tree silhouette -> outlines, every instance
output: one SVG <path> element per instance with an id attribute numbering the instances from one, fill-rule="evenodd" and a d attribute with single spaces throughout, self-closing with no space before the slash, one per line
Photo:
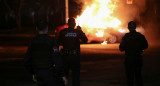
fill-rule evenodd
<path id="1" fill-rule="evenodd" d="M 12 3 L 12 4 L 9 4 L 9 1 L 6 0 L 3 0 L 5 5 L 12 15 L 13 17 L 16 20 L 17 26 L 19 30 L 21 29 L 21 20 L 20 20 L 20 16 L 21 16 L 21 9 L 22 9 L 23 4 L 24 0 L 17 0 L 17 1 L 15 1 L 14 3 L 16 3 L 17 5 L 17 6 L 13 4 L 13 2 L 10 1 L 10 3 Z"/>

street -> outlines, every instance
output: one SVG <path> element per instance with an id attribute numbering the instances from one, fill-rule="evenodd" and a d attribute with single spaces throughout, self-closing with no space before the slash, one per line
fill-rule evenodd
<path id="1" fill-rule="evenodd" d="M 81 44 L 81 76 L 80 78 L 81 82 L 81 86 L 126 86 L 126 80 L 125 73 L 123 65 L 124 59 L 124 53 L 119 51 L 119 43 L 115 44 L 109 44 L 105 45 L 97 44 Z M 25 69 L 23 65 L 23 58 L 27 49 L 27 46 L 15 46 L 11 45 L 13 46 L 0 46 L 0 70 L 1 68 L 0 75 L 0 86 L 35 86 L 35 84 L 32 80 L 32 78 L 30 74 Z M 144 86 L 160 86 L 160 82 L 159 84 L 160 78 L 160 56 L 160 52 L 159 48 L 160 48 L 159 44 L 157 45 L 150 45 L 148 49 L 144 51 L 143 70 L 142 68 L 143 76 Z"/>
<path id="2" fill-rule="evenodd" d="M 119 44 L 126 33 L 131 32 L 131 37 L 126 37 L 127 39 L 138 39 L 142 37 L 136 33 L 135 35 L 135 30 L 140 33 L 144 35 L 147 40 L 149 45 L 148 49 L 144 50 L 143 55 L 143 62 L 142 75 L 144 86 L 160 86 L 160 15 L 160 0 L 0 0 L 0 65 L 0 86 L 38 86 L 32 79 L 32 75 L 25 69 L 24 64 L 24 58 L 29 44 L 34 37 L 39 34 L 47 34 L 57 40 L 63 34 L 64 28 L 66 28 L 65 37 L 69 37 L 67 38 L 62 38 L 67 41 L 71 42 L 70 45 L 76 44 L 78 36 L 78 40 L 82 36 L 86 35 L 88 39 L 88 43 L 82 43 L 80 47 L 81 48 L 80 53 L 81 51 L 80 62 L 81 66 L 80 71 L 80 86 L 127 86 L 126 79 L 124 64 L 125 56 L 124 52 L 120 52 L 119 48 Z M 107 42 L 110 44 L 102 45 L 99 43 L 98 42 L 102 41 Z M 73 52 L 67 49 L 66 50 L 67 53 L 76 53 L 78 52 Z M 76 29 L 74 32 L 70 31 L 69 32 L 69 28 Z M 72 86 L 70 77 L 68 86 Z M 76 41 L 72 42 L 67 39 L 72 39 Z M 53 46 L 53 48 L 56 53 L 57 49 Z M 84 38 L 80 39 L 81 43 Z M 69 19 L 73 19 L 72 23 Z M 61 44 L 69 44 L 64 42 Z M 68 38 L 70 37 L 75 37 L 73 38 Z M 139 43 L 134 43 L 137 45 Z"/>

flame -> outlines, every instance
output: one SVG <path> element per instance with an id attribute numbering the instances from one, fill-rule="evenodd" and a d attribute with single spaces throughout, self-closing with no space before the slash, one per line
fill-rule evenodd
<path id="1" fill-rule="evenodd" d="M 98 32 L 95 35 L 98 37 L 103 37 L 104 35 L 104 29 L 111 28 L 116 29 L 121 25 L 121 21 L 119 20 L 115 17 L 113 17 L 114 10 L 115 10 L 117 6 L 116 5 L 116 4 L 118 0 L 93 0 L 92 2 L 88 2 L 92 4 L 88 6 L 86 6 L 86 7 L 82 14 L 80 15 L 82 16 L 77 16 L 76 21 L 77 25 L 80 25 L 85 33 L 89 34 L 93 34 L 96 30 Z"/>
<path id="2" fill-rule="evenodd" d="M 107 41 L 103 41 L 105 42 L 101 43 L 101 45 L 106 45 L 107 43 Z"/>
<path id="3" fill-rule="evenodd" d="M 118 29 L 119 32 L 124 33 L 126 31 L 123 29 Z"/>
<path id="4" fill-rule="evenodd" d="M 100 30 L 96 33 L 97 38 L 98 37 L 103 37 L 104 31 Z"/>

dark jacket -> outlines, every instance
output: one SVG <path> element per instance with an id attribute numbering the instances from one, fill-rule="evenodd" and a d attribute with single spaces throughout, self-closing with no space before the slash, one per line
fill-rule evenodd
<path id="1" fill-rule="evenodd" d="M 55 66 L 55 67 L 60 76 L 64 76 L 63 70 L 63 66 L 61 58 L 59 54 L 59 49 L 57 45 L 55 40 L 51 37 L 50 37 L 46 34 L 40 34 L 42 35 L 37 35 L 36 37 L 32 39 L 30 44 L 29 45 L 27 52 L 24 58 L 24 62 L 26 69 L 32 73 L 33 75 L 37 69 L 38 70 L 49 69 L 53 67 L 54 64 Z"/>
<path id="2" fill-rule="evenodd" d="M 140 55 L 142 54 L 143 50 L 148 48 L 148 43 L 145 37 L 145 36 L 138 32 L 134 31 L 132 32 L 126 33 L 124 37 L 122 39 L 119 47 L 120 51 L 125 51 L 125 54 L 129 56 L 133 56 Z"/>
<path id="3" fill-rule="evenodd" d="M 85 34 L 85 33 L 82 32 L 82 30 L 76 29 L 66 28 L 62 30 L 61 29 L 60 34 L 58 38 L 58 43 L 59 45 L 63 45 L 63 49 L 72 49 L 70 50 L 76 49 L 80 50 L 80 42 L 82 41 L 83 42 L 87 42 L 88 40 L 88 39 Z"/>

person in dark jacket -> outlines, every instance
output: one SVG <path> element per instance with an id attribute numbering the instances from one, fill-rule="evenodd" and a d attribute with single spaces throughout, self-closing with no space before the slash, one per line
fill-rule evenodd
<path id="1" fill-rule="evenodd" d="M 63 68 L 63 63 L 59 53 L 59 48 L 56 43 L 55 39 L 47 35 L 48 31 L 47 24 L 45 21 L 41 21 L 37 23 L 37 29 L 39 34 L 31 40 L 30 44 L 29 44 L 27 52 L 24 58 L 24 64 L 26 68 L 32 75 L 34 81 L 37 82 L 38 86 L 64 86 L 67 82 Z"/>
<path id="2" fill-rule="evenodd" d="M 63 46 L 62 53 L 62 57 L 64 61 L 65 69 L 65 71 L 68 78 L 69 76 L 68 77 L 69 73 L 69 69 L 73 70 L 72 71 L 72 86 L 80 86 L 80 82 L 79 78 L 80 74 L 80 44 L 81 40 L 83 42 L 87 42 L 88 40 L 88 39 L 83 31 L 82 31 L 80 26 L 77 26 L 77 29 L 75 29 L 76 23 L 75 24 L 75 20 L 74 18 L 71 18 L 68 20 L 68 24 L 69 28 L 64 28 L 66 29 L 61 30 L 58 38 L 58 44 Z"/>
<path id="3" fill-rule="evenodd" d="M 126 33 L 124 37 L 123 37 L 119 46 L 120 51 L 125 51 L 126 58 L 125 59 L 125 67 L 127 79 L 127 82 L 128 86 L 134 86 L 134 76 L 136 81 L 137 86 L 143 86 L 142 77 L 141 71 L 142 69 L 142 54 L 144 50 L 148 48 L 148 43 L 144 35 L 143 35 L 135 30 L 136 28 L 136 23 L 133 21 L 129 22 L 128 25 L 129 33 Z"/>

